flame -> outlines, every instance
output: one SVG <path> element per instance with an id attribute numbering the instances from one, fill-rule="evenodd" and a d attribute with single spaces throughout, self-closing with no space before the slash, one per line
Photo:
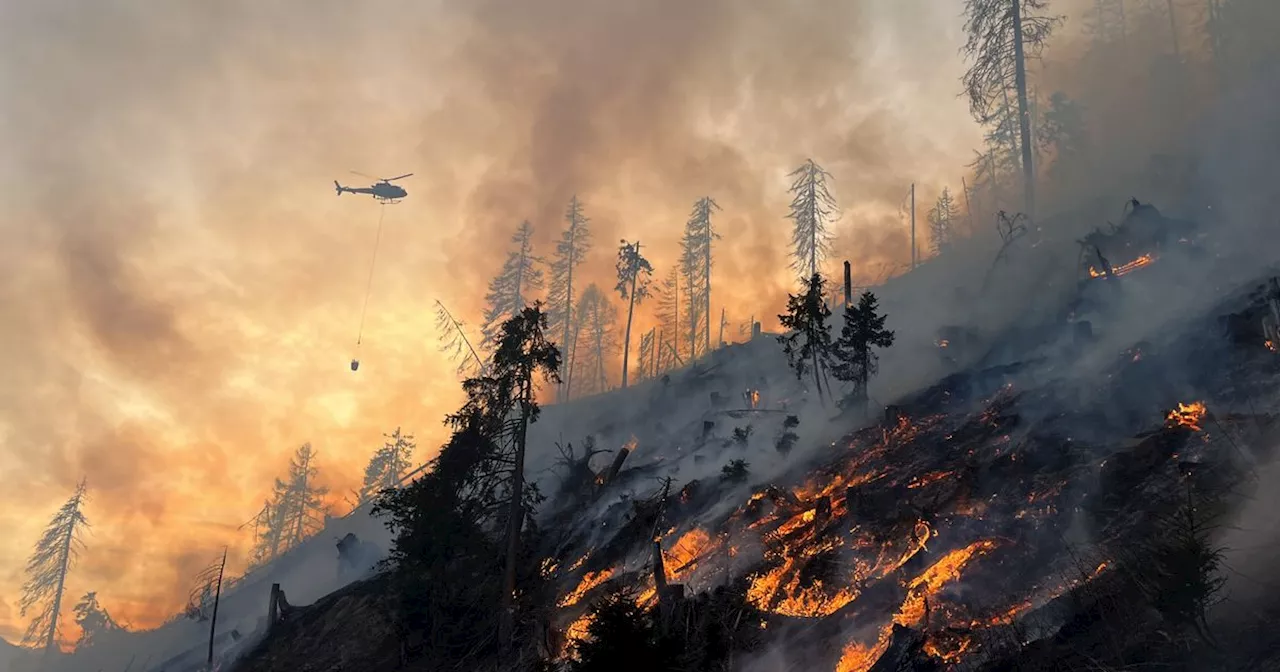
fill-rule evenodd
<path id="1" fill-rule="evenodd" d="M 910 583 L 908 587 L 909 593 L 894 618 L 894 622 L 907 627 L 916 627 L 924 620 L 927 599 L 937 594 L 945 585 L 958 579 L 964 567 L 976 557 L 987 554 L 997 546 L 993 540 L 980 540 L 964 548 L 951 551 Z"/>
<path id="2" fill-rule="evenodd" d="M 759 407 L 760 395 L 759 390 L 751 389 L 745 393 L 750 409 L 755 409 Z"/>
<path id="3" fill-rule="evenodd" d="M 613 577 L 615 570 L 610 568 L 599 572 L 588 572 L 582 579 L 577 587 L 570 593 L 560 600 L 558 604 L 562 608 L 571 606 L 579 602 L 586 593 Z"/>
<path id="4" fill-rule="evenodd" d="M 1151 264 L 1157 259 L 1152 254 L 1144 254 L 1136 259 L 1120 266 L 1113 267 L 1110 275 L 1117 277 L 1125 275 L 1133 271 Z M 1105 271 L 1100 271 L 1091 266 L 1089 272 L 1091 278 L 1106 277 Z"/>
<path id="5" fill-rule="evenodd" d="M 1201 401 L 1196 401 L 1189 404 L 1179 403 L 1177 409 L 1170 411 L 1166 419 L 1167 426 L 1174 427 L 1182 426 L 1197 432 L 1202 431 L 1200 424 L 1206 413 L 1206 405 Z"/>
<path id="6" fill-rule="evenodd" d="M 907 487 L 912 489 L 922 487 L 944 479 L 952 475 L 952 471 L 935 471 L 924 475 L 914 478 L 908 483 Z"/>
<path id="7" fill-rule="evenodd" d="M 589 611 L 571 623 L 565 631 L 566 645 L 565 649 L 566 653 L 572 651 L 572 644 L 583 640 L 587 637 L 589 628 L 594 619 L 594 612 Z"/>
<path id="8" fill-rule="evenodd" d="M 1280 347 L 1278 347 L 1276 343 L 1269 339 L 1264 342 L 1266 348 L 1272 352 L 1280 352 Z"/>
<path id="9" fill-rule="evenodd" d="M 938 348 L 942 348 L 944 349 L 949 347 L 949 339 L 936 339 L 935 344 Z"/>
<path id="10" fill-rule="evenodd" d="M 704 530 L 700 528 L 695 528 L 682 535 L 670 549 L 663 552 L 664 562 L 667 572 L 672 580 L 679 580 L 688 575 L 697 565 L 697 561 L 713 548 L 711 536 Z"/>
<path id="11" fill-rule="evenodd" d="M 837 664 L 835 672 L 866 672 L 877 662 L 888 646 L 892 631 L 891 626 L 887 626 L 882 630 L 876 643 L 870 646 L 865 645 L 859 642 L 850 642 L 844 647 L 842 655 Z"/>

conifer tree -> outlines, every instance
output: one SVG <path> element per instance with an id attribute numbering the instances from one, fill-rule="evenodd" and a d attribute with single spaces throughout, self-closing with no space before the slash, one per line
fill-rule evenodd
<path id="1" fill-rule="evenodd" d="M 484 315 L 482 348 L 487 350 L 493 348 L 500 333 L 502 322 L 521 311 L 534 294 L 543 288 L 543 273 L 535 264 L 542 261 L 533 255 L 532 225 L 526 220 L 519 227 L 511 240 L 515 247 L 508 255 L 500 273 L 491 280 L 485 299 L 487 307 Z"/>
<path id="2" fill-rule="evenodd" d="M 1048 108 L 1041 119 L 1037 140 L 1042 151 L 1052 151 L 1055 160 L 1050 168 L 1050 174 L 1059 173 L 1063 166 L 1079 165 L 1088 145 L 1087 129 L 1085 124 L 1083 107 L 1060 91 L 1051 95 Z"/>
<path id="3" fill-rule="evenodd" d="M 1028 217 L 1035 218 L 1035 177 L 1033 161 L 1032 120 L 1027 83 L 1027 60 L 1038 56 L 1049 36 L 1062 18 L 1043 14 L 1049 0 L 966 0 L 965 8 L 967 40 L 962 52 L 971 60 L 971 67 L 962 78 L 972 114 L 980 123 L 987 124 L 1008 114 L 1011 98 L 1015 104 L 1024 192 L 1024 208 Z"/>
<path id="4" fill-rule="evenodd" d="M 712 198 L 704 197 L 696 202 L 687 222 L 683 238 L 680 264 L 685 280 L 685 287 L 689 312 L 689 335 L 691 347 L 690 359 L 694 359 L 700 341 L 703 354 L 710 350 L 712 242 L 721 237 L 715 232 L 712 222 L 712 214 L 721 208 Z"/>
<path id="5" fill-rule="evenodd" d="M 436 307 L 437 328 L 440 333 L 441 351 L 446 353 L 457 365 L 457 373 L 465 377 L 478 376 L 484 373 L 486 364 L 468 338 L 464 325 L 438 299 L 435 303 Z"/>
<path id="6" fill-rule="evenodd" d="M 114 620 L 107 611 L 98 601 L 95 592 L 87 592 L 73 608 L 76 623 L 82 632 L 76 642 L 76 650 L 90 647 L 104 634 L 123 629 Z"/>
<path id="7" fill-rule="evenodd" d="M 284 479 L 276 479 L 272 497 L 264 506 L 256 521 L 258 531 L 253 556 L 258 565 L 271 561 L 300 544 L 323 527 L 323 497 L 328 491 L 314 482 L 318 471 L 313 463 L 315 452 L 308 442 L 297 450 L 290 463 L 288 476 Z"/>
<path id="8" fill-rule="evenodd" d="M 884 328 L 886 316 L 878 314 L 877 299 L 870 291 L 862 293 L 857 306 L 846 309 L 840 338 L 836 341 L 833 354 L 837 362 L 832 372 L 836 379 L 851 385 L 852 389 L 846 400 L 849 404 L 856 404 L 865 411 L 868 400 L 868 381 L 878 372 L 878 356 L 873 349 L 891 347 L 895 337 L 894 332 Z"/>
<path id="9" fill-rule="evenodd" d="M 559 330 L 562 337 L 560 346 L 563 352 L 570 353 L 575 349 L 571 341 L 576 295 L 574 289 L 574 273 L 590 249 L 589 219 L 584 215 L 582 203 L 574 195 L 565 213 L 566 227 L 556 247 L 554 259 L 551 264 L 551 277 L 547 317 L 553 329 Z M 569 391 L 562 388 L 556 393 L 561 400 L 566 399 Z"/>
<path id="10" fill-rule="evenodd" d="M 788 312 L 779 316 L 781 324 L 789 332 L 778 337 L 791 366 L 796 371 L 797 379 L 802 380 L 805 374 L 811 372 L 813 376 L 816 390 L 820 399 L 824 399 L 823 382 L 826 366 L 830 362 L 832 345 L 830 331 L 825 321 L 831 314 L 825 300 L 825 281 L 820 273 L 814 273 L 805 284 L 801 294 L 788 296 Z"/>
<path id="11" fill-rule="evenodd" d="M 392 434 L 383 434 L 386 442 L 374 452 L 366 468 L 362 485 L 358 495 L 357 506 L 370 501 L 381 491 L 399 486 L 410 466 L 415 445 L 413 435 L 403 434 L 398 426 Z"/>
<path id="12" fill-rule="evenodd" d="M 659 322 L 658 357 L 658 370 L 664 372 L 675 368 L 678 360 L 682 359 L 681 354 L 685 340 L 680 336 L 684 322 L 681 299 L 681 267 L 672 267 L 658 289 L 657 317 Z"/>
<path id="13" fill-rule="evenodd" d="M 813 276 L 819 274 L 830 249 L 831 235 L 827 227 L 839 217 L 835 200 L 829 192 L 826 180 L 831 176 L 810 158 L 805 163 L 790 174 L 792 201 L 788 218 L 794 221 L 792 241 L 793 247 L 791 268 L 797 272 L 802 283 L 810 282 Z"/>
<path id="14" fill-rule="evenodd" d="M 618 311 L 599 287 L 592 282 L 583 292 L 575 312 L 575 324 L 571 334 L 572 352 L 569 358 L 568 380 L 564 386 L 566 400 L 575 394 L 579 397 L 606 392 L 609 388 L 607 371 L 609 359 L 619 350 L 617 331 Z"/>
<path id="15" fill-rule="evenodd" d="M 935 255 L 941 254 L 953 241 L 954 232 L 953 223 L 959 216 L 959 209 L 950 193 L 949 188 L 944 188 L 937 201 L 934 208 L 930 210 L 927 217 L 930 228 L 930 242 L 932 250 Z"/>
<path id="16" fill-rule="evenodd" d="M 27 645 L 42 644 L 46 653 L 56 650 L 59 631 L 59 619 L 67 576 L 84 547 L 79 532 L 90 525 L 82 512 L 86 501 L 86 481 L 82 480 L 73 494 L 54 516 L 44 531 L 26 565 L 26 579 L 19 604 L 21 616 L 35 612 L 22 640 Z"/>
<path id="17" fill-rule="evenodd" d="M 623 348 L 621 387 L 625 389 L 628 385 L 628 372 L 630 348 L 630 338 L 635 306 L 649 295 L 649 284 L 653 269 L 649 261 L 641 255 L 639 241 L 632 243 L 623 240 L 619 249 L 616 268 L 618 280 L 616 288 L 623 300 L 628 301 L 628 313 Z"/>

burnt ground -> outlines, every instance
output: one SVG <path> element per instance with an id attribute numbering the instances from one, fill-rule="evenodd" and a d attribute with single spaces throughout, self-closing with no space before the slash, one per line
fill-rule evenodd
<path id="1" fill-rule="evenodd" d="M 1275 406 L 1280 358 L 1230 325 L 1250 323 L 1258 298 L 1241 293 L 1176 333 L 1115 352 L 1101 374 L 1079 372 L 1080 343 L 1070 326 L 1037 330 L 1038 343 L 998 344 L 1009 362 L 958 372 L 884 410 L 871 420 L 844 417 L 853 430 L 783 477 L 746 487 L 711 477 L 635 492 L 661 473 L 657 462 L 591 469 L 589 461 L 564 464 L 565 487 L 546 505 L 547 549 L 562 590 L 548 653 L 564 656 L 566 640 L 582 635 L 593 603 L 620 587 L 632 588 L 647 605 L 656 601 L 651 540 L 658 532 L 666 581 L 696 594 L 745 576 L 750 600 L 767 614 L 767 648 L 776 653 L 757 670 L 1049 670 L 1120 669 L 1251 670 L 1278 667 L 1280 639 L 1265 623 L 1280 612 L 1280 600 L 1254 599 L 1249 609 L 1211 611 L 1210 637 L 1171 622 L 1145 576 L 1139 550 L 1169 535 L 1165 523 L 1193 498 L 1214 501 L 1213 514 L 1225 520 L 1251 496 L 1253 466 L 1270 461 L 1280 432 Z M 294 614 L 237 668 L 250 671 L 400 669 L 399 643 L 383 586 L 376 581 L 350 587 Z M 778 423 L 775 417 L 743 412 L 746 423 Z M 700 446 L 706 437 L 683 437 L 684 446 Z M 1055 353 L 1044 356 L 1044 340 L 1057 341 Z"/>

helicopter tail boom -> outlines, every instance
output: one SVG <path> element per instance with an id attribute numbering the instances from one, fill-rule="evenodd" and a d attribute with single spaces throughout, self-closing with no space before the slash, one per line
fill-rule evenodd
<path id="1" fill-rule="evenodd" d="M 340 183 L 335 180 L 334 182 L 337 194 L 339 197 L 344 190 L 344 187 Z"/>

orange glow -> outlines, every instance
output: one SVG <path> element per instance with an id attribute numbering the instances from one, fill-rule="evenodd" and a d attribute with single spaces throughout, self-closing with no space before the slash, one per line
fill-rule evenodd
<path id="1" fill-rule="evenodd" d="M 1197 432 L 1202 431 L 1201 423 L 1207 411 L 1205 404 L 1200 400 L 1189 404 L 1179 403 L 1177 409 L 1170 411 L 1166 419 L 1166 424 L 1171 427 L 1182 426 Z"/>
<path id="2" fill-rule="evenodd" d="M 964 548 L 952 551 L 940 559 L 908 585 L 909 594 L 894 618 L 895 622 L 908 627 L 918 627 L 925 618 L 927 600 L 938 593 L 944 586 L 958 579 L 965 566 L 975 558 L 988 553 L 996 547 L 996 542 L 983 539 Z"/>
<path id="3" fill-rule="evenodd" d="M 856 641 L 848 643 L 844 648 L 842 655 L 835 668 L 835 672 L 866 672 L 877 662 L 889 645 L 892 632 L 891 626 L 886 626 L 881 632 L 876 642 L 872 645 L 868 646 Z"/>
<path id="4" fill-rule="evenodd" d="M 1272 352 L 1280 352 L 1280 348 L 1271 340 L 1269 339 L 1264 342 L 1266 348 Z"/>
<path id="5" fill-rule="evenodd" d="M 1125 275 L 1133 271 L 1151 264 L 1157 259 L 1152 254 L 1145 254 L 1121 266 L 1112 267 L 1112 276 L 1117 277 Z M 1091 278 L 1107 277 L 1105 271 L 1097 269 L 1091 266 L 1089 272 Z"/>
<path id="6" fill-rule="evenodd" d="M 583 578 L 575 589 L 559 601 L 558 606 L 563 607 L 571 606 L 579 602 L 586 593 L 613 577 L 614 573 L 614 569 L 610 568 L 599 572 L 588 572 Z"/>

